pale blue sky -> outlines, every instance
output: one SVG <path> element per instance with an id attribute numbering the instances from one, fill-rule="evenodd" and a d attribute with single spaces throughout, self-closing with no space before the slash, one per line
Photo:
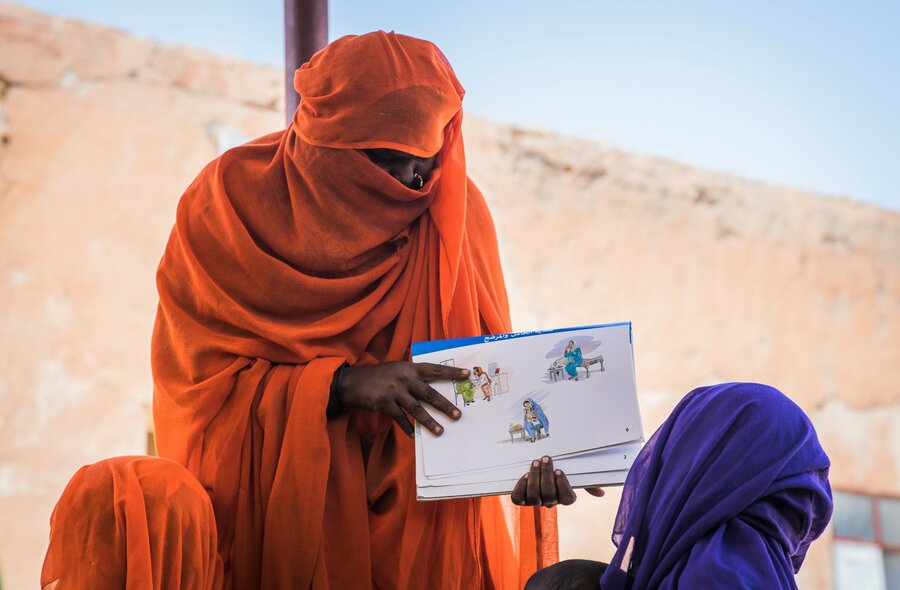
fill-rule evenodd
<path id="1" fill-rule="evenodd" d="M 900 168 L 900 2 L 811 0 L 735 2 L 688 0 L 684 2 L 608 0 L 578 1 L 469 1 L 439 2 L 330 0 L 330 38 L 383 28 L 436 41 L 449 57 L 467 91 L 466 110 L 493 119 L 601 140 L 627 149 L 790 186 L 863 199 L 900 211 L 900 192 L 894 178 Z M 282 2 L 273 1 L 204 0 L 102 1 L 24 0 L 26 4 L 57 13 L 114 25 L 133 33 L 278 65 L 283 57 Z"/>

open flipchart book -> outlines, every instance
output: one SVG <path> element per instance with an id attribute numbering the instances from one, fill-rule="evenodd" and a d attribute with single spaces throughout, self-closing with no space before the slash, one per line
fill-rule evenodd
<path id="1" fill-rule="evenodd" d="M 469 380 L 434 382 L 432 386 L 460 409 L 462 416 L 458 421 L 440 420 L 445 427 L 443 435 L 437 436 L 416 425 L 416 480 L 419 499 L 426 500 L 510 493 L 533 460 L 549 454 L 554 460 L 554 467 L 564 471 L 573 487 L 621 485 L 644 440 L 637 398 L 633 355 L 631 322 L 416 343 L 412 345 L 412 361 L 445 364 L 471 370 Z"/>

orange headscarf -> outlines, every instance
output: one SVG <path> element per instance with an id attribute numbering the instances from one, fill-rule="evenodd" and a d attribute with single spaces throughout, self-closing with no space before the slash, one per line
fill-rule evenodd
<path id="1" fill-rule="evenodd" d="M 431 42 L 380 32 L 339 39 L 317 54 L 294 77 L 302 101 L 290 128 L 228 151 L 204 169 L 182 198 L 175 225 L 158 273 L 160 304 L 153 340 L 154 410 L 159 452 L 185 464 L 211 492 L 219 528 L 220 549 L 229 578 L 236 588 L 416 588 L 519 587 L 536 567 L 555 558 L 554 514 L 517 509 L 496 499 L 420 503 L 415 500 L 413 443 L 383 414 L 353 411 L 326 420 L 325 412 L 332 375 L 344 361 L 357 365 L 409 359 L 410 342 L 509 331 L 509 315 L 493 224 L 482 196 L 467 177 L 461 130 L 463 91 L 445 57 Z M 422 190 L 409 189 L 370 162 L 361 148 L 390 148 L 421 156 L 437 154 L 436 167 Z M 548 543 L 537 542 L 543 530 Z"/>
<path id="2" fill-rule="evenodd" d="M 223 580 L 222 563 L 216 552 L 216 529 L 212 506 L 205 490 L 183 466 L 168 459 L 145 457 L 118 457 L 83 467 L 73 476 L 52 514 L 50 542 L 41 576 L 41 585 L 48 590 L 67 590 L 123 588 L 127 590 L 219 590 Z"/>

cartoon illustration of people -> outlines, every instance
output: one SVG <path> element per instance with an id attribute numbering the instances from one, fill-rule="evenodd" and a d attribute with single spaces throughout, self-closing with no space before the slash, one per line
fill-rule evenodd
<path id="1" fill-rule="evenodd" d="M 575 344 L 574 340 L 570 340 L 567 345 L 564 351 L 564 355 L 566 359 L 565 371 L 569 374 L 569 379 L 577 381 L 578 379 L 577 367 L 581 366 L 583 362 L 583 358 L 581 348 Z"/>
<path id="2" fill-rule="evenodd" d="M 491 389 L 492 380 L 484 370 L 479 366 L 475 366 L 473 369 L 472 381 L 473 380 L 476 388 L 480 388 L 483 395 L 483 400 L 487 401 L 491 401 L 492 394 Z"/>
<path id="3" fill-rule="evenodd" d="M 464 379 L 466 380 L 455 381 L 454 384 L 456 394 L 462 397 L 464 402 L 464 407 L 474 403 L 475 389 L 474 385 L 470 379 Z"/>
<path id="4" fill-rule="evenodd" d="M 535 442 L 537 439 L 549 436 L 549 422 L 540 405 L 531 398 L 527 398 L 523 403 L 524 409 L 524 414 L 523 425 L 529 437 L 529 442 Z"/>

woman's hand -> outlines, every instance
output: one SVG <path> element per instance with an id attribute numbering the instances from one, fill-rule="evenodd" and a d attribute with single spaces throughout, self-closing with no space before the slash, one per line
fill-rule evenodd
<path id="1" fill-rule="evenodd" d="M 341 407 L 381 411 L 393 418 L 405 433 L 413 437 L 414 429 L 404 411 L 435 435 L 441 435 L 443 428 L 420 403 L 425 402 L 456 421 L 461 415 L 460 410 L 428 384 L 434 380 L 460 380 L 469 378 L 469 370 L 439 364 L 402 362 L 388 362 L 376 365 L 357 367 L 348 366 L 343 368 L 340 391 L 337 393 Z"/>
<path id="2" fill-rule="evenodd" d="M 514 504 L 525 506 L 538 506 L 551 507 L 558 504 L 567 505 L 573 504 L 577 498 L 575 493 L 564 473 L 558 469 L 554 470 L 551 456 L 545 456 L 538 460 L 533 461 L 530 470 L 519 479 L 511 495 L 511 499 Z M 589 494 L 600 497 L 605 493 L 602 488 L 596 487 L 586 488 Z"/>

